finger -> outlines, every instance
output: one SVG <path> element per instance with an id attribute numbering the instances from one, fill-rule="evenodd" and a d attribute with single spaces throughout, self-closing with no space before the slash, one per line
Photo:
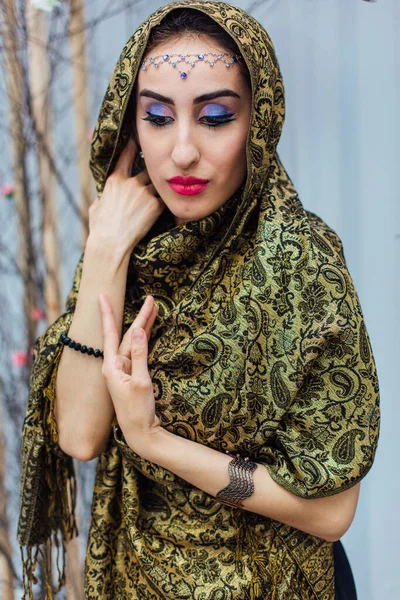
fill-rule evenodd
<path id="1" fill-rule="evenodd" d="M 127 143 L 123 149 L 118 159 L 114 169 L 112 173 L 118 173 L 125 177 L 129 177 L 131 173 L 132 166 L 137 152 L 137 145 L 135 141 L 130 137 Z"/>
<path id="2" fill-rule="evenodd" d="M 154 304 L 154 298 L 151 296 L 147 296 L 138 314 L 124 336 L 119 349 L 119 353 L 125 355 L 123 356 L 129 357 L 131 348 L 131 337 L 132 331 L 134 327 L 140 327 L 145 328 L 145 327 L 150 316 L 151 316 Z"/>
<path id="3" fill-rule="evenodd" d="M 159 199 L 161 202 L 163 207 L 165 207 L 165 204 L 161 198 L 158 192 L 152 183 L 148 186 L 148 188 L 152 195 Z"/>
<path id="4" fill-rule="evenodd" d="M 132 330 L 131 343 L 131 380 L 133 385 L 137 387 L 139 382 L 143 385 L 147 386 L 149 382 L 148 363 L 148 344 L 145 329 L 136 327 Z"/>
<path id="5" fill-rule="evenodd" d="M 110 302 L 106 295 L 100 293 L 99 298 L 102 319 L 103 339 L 104 362 L 108 362 L 116 357 L 118 353 L 119 341 L 119 337 L 114 318 L 112 307 Z"/>
<path id="6" fill-rule="evenodd" d="M 134 320 L 131 326 L 131 330 L 136 327 L 144 328 L 150 316 L 151 316 L 154 305 L 154 298 L 150 295 L 146 297 L 146 298 L 138 314 Z"/>
<path id="7" fill-rule="evenodd" d="M 97 207 L 100 201 L 99 197 L 96 197 L 93 201 L 89 206 L 89 210 L 93 209 L 91 208 L 96 208 L 96 205 Z"/>
<path id="8" fill-rule="evenodd" d="M 158 309 L 156 305 L 154 303 L 152 312 L 144 328 L 146 332 L 147 338 L 149 340 L 151 335 L 151 331 L 158 313 Z"/>
<path id="9" fill-rule="evenodd" d="M 150 177 L 146 169 L 143 170 L 136 175 L 135 174 L 135 178 L 138 182 L 140 184 L 144 186 L 147 185 L 149 185 L 151 181 L 150 178 Z"/>

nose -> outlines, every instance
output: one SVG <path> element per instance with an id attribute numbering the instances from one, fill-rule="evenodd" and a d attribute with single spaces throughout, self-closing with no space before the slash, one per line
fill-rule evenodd
<path id="1" fill-rule="evenodd" d="M 171 157 L 177 168 L 182 172 L 186 171 L 199 161 L 200 155 L 199 149 L 194 133 L 187 124 L 182 124 L 182 126 L 177 128 L 177 132 Z"/>

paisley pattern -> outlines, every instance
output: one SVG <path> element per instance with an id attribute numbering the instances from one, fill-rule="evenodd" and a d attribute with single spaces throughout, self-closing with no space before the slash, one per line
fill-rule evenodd
<path id="1" fill-rule="evenodd" d="M 191 7 L 208 14 L 235 39 L 250 71 L 253 91 L 252 117 L 247 146 L 247 180 L 227 203 L 210 216 L 175 227 L 169 213 L 164 213 L 131 255 L 125 301 L 124 332 L 128 329 L 147 294 L 154 295 L 160 311 L 150 340 L 149 369 L 153 379 L 158 417 L 167 430 L 220 451 L 239 452 L 264 466 L 275 481 L 301 498 L 318 498 L 336 494 L 357 484 L 373 465 L 379 434 L 379 388 L 374 360 L 358 297 L 345 262 L 341 240 L 318 216 L 304 209 L 276 151 L 284 120 L 284 88 L 273 46 L 264 29 L 244 11 L 223 2 L 196 1 L 171 3 L 150 15 L 124 47 L 101 106 L 92 147 L 91 166 L 99 194 L 127 138 L 126 112 L 130 94 L 151 28 L 176 7 Z M 334 600 L 333 544 L 262 516 L 227 507 L 168 471 L 136 455 L 128 446 L 116 421 L 108 448 L 98 460 L 85 569 L 85 593 L 87 600 L 155 600 L 168 599 L 219 600 Z M 75 495 L 71 459 L 59 449 L 53 411 L 55 378 L 62 349 L 58 344 L 59 335 L 69 330 L 79 289 L 82 257 L 67 302 L 66 311 L 36 342 L 28 408 L 23 433 L 23 461 L 19 542 L 27 550 L 25 591 L 29 592 L 33 577 L 35 547 L 60 537 L 65 541 L 75 533 L 70 497 Z"/>

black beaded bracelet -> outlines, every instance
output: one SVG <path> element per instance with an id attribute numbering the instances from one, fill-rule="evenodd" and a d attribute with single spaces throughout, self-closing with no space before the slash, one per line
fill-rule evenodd
<path id="1" fill-rule="evenodd" d="M 92 355 L 96 358 L 104 358 L 104 354 L 101 350 L 97 349 L 96 350 L 91 347 L 87 347 L 86 345 L 82 345 L 78 342 L 75 341 L 70 338 L 64 333 L 60 335 L 60 340 L 64 345 L 69 347 L 77 351 L 79 351 L 83 354 Z"/>

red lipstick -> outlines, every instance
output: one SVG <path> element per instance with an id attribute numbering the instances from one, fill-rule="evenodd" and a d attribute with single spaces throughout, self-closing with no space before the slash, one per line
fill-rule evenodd
<path id="1" fill-rule="evenodd" d="M 182 176 L 176 176 L 167 180 L 168 183 L 172 190 L 182 195 L 196 195 L 200 193 L 205 190 L 208 184 L 208 180 L 195 177 L 191 176 L 186 177 Z"/>

